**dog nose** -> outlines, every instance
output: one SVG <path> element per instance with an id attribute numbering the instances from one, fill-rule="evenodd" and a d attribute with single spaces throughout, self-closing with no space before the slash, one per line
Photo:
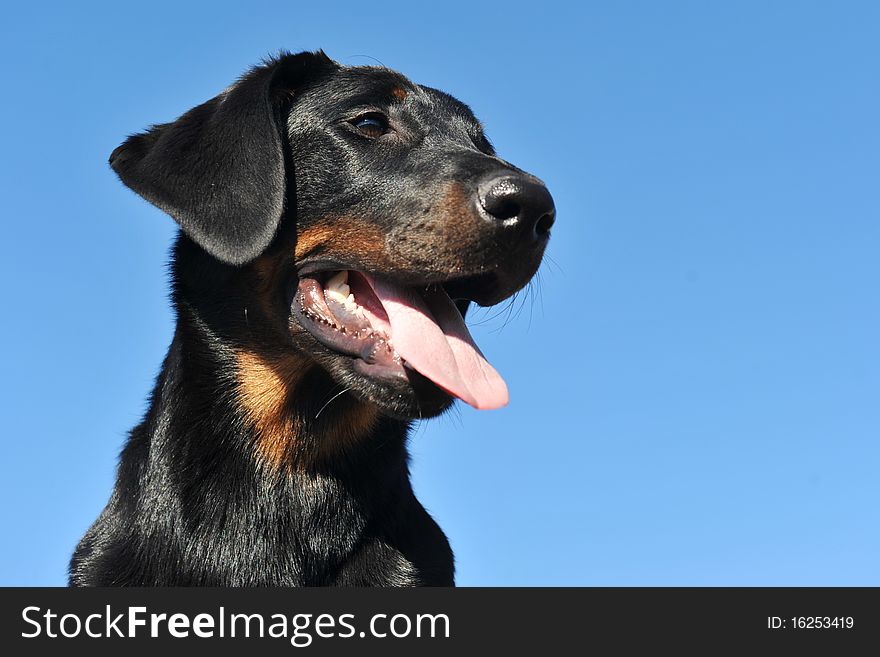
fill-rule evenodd
<path id="1" fill-rule="evenodd" d="M 521 175 L 509 174 L 492 178 L 482 183 L 478 189 L 479 202 L 486 213 L 506 226 L 516 226 L 520 228 L 524 239 L 538 241 L 546 239 L 555 220 L 555 207 L 553 199 L 546 187 L 537 180 Z"/>

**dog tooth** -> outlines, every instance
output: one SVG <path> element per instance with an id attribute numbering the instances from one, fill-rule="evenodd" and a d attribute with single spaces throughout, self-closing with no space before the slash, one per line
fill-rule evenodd
<path id="1" fill-rule="evenodd" d="M 348 276 L 348 270 L 341 270 L 327 281 L 327 283 L 325 286 L 326 289 L 339 289 L 341 286 L 346 285 Z"/>
<path id="2" fill-rule="evenodd" d="M 326 299 L 335 301 L 343 305 L 346 301 L 346 297 L 341 294 L 337 289 L 327 288 L 324 293 Z"/>

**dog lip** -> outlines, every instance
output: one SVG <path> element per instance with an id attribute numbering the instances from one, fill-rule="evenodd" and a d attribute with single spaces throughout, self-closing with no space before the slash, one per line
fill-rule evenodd
<path id="1" fill-rule="evenodd" d="M 326 348 L 338 356 L 351 358 L 352 367 L 356 373 L 371 379 L 393 382 L 411 382 L 411 377 L 417 373 L 405 367 L 405 363 L 395 354 L 382 333 L 367 329 L 367 335 L 360 337 L 339 326 L 340 320 L 333 312 L 325 296 L 323 285 L 332 273 L 342 271 L 336 264 L 331 268 L 315 266 L 302 273 L 297 289 L 291 302 L 291 313 L 300 326 Z"/>
<path id="2" fill-rule="evenodd" d="M 387 336 L 367 321 L 354 316 L 340 317 L 343 313 L 339 307 L 335 312 L 330 306 L 332 302 L 328 301 L 322 284 L 314 277 L 301 277 L 291 305 L 291 311 L 301 326 L 325 346 L 335 351 L 364 361 L 370 364 L 383 365 L 393 369 L 402 367 L 400 357 L 395 354 L 389 343 Z"/>
<path id="3" fill-rule="evenodd" d="M 358 270 L 357 266 L 349 266 L 349 264 L 336 261 L 324 260 L 315 260 L 299 264 L 297 271 L 299 278 L 312 277 L 317 275 L 346 270 Z"/>
<path id="4" fill-rule="evenodd" d="M 364 267 L 356 264 L 330 260 L 315 260 L 300 264 L 297 271 L 299 278 L 315 278 L 323 282 L 326 277 L 342 270 L 367 273 L 413 288 L 425 288 L 435 285 L 441 285 L 454 300 L 471 301 L 485 307 L 497 304 L 511 296 L 522 286 L 506 285 L 495 271 L 456 272 L 447 274 L 403 271 L 383 271 Z"/>
<path id="5" fill-rule="evenodd" d="M 481 306 L 490 306 L 500 302 L 512 295 L 515 290 L 508 292 L 502 289 L 497 275 L 493 271 L 470 276 L 458 277 L 447 280 L 442 285 L 451 298 L 455 300 L 472 301 Z"/>

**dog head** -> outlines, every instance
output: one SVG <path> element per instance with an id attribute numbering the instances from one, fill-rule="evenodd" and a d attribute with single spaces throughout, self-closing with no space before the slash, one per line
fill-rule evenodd
<path id="1" fill-rule="evenodd" d="M 507 403 L 506 385 L 476 347 L 462 321 L 470 301 L 485 306 L 501 302 L 526 285 L 539 266 L 555 216 L 554 202 L 542 182 L 498 157 L 469 108 L 446 93 L 412 83 L 398 73 L 382 68 L 340 66 L 320 52 L 280 56 L 254 69 L 222 93 L 173 121 L 133 136 L 113 152 L 109 163 L 126 185 L 176 219 L 185 237 L 175 256 L 202 262 L 177 275 L 192 304 L 211 303 L 203 319 L 218 322 L 217 331 L 239 345 L 256 340 L 276 354 L 287 351 L 318 367 L 358 397 L 399 418 L 437 415 L 457 397 L 479 408 L 494 408 Z"/>

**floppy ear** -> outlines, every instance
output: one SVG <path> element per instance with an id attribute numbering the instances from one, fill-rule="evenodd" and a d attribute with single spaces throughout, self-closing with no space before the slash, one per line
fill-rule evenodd
<path id="1" fill-rule="evenodd" d="M 217 259 L 233 265 L 244 264 L 261 254 L 272 240 L 284 209 L 286 182 L 282 133 L 285 129 L 282 109 L 295 90 L 310 79 L 338 66 L 321 51 L 284 55 L 252 70 L 224 92 L 187 112 L 174 122 L 155 126 L 143 133 L 131 136 L 110 155 L 110 165 L 126 185 L 174 218 L 186 234 Z"/>

